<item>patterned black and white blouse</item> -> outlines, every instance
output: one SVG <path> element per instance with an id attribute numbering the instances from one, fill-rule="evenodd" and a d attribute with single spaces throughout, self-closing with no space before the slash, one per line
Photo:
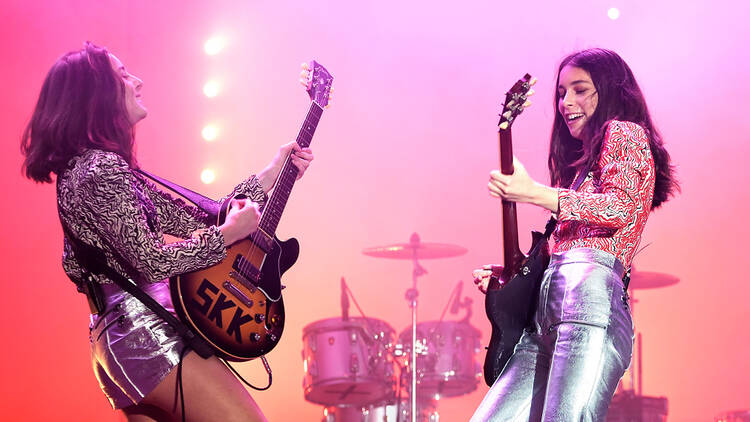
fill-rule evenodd
<path id="1" fill-rule="evenodd" d="M 207 221 L 207 215 L 199 209 L 158 189 L 151 181 L 135 171 L 116 153 L 90 149 L 71 160 L 67 169 L 58 176 L 57 197 L 61 217 L 73 235 L 83 242 L 103 250 L 110 266 L 122 274 L 146 283 L 158 282 L 168 277 L 213 265 L 226 258 L 226 248 L 223 236 L 213 221 Z M 242 194 L 262 205 L 267 198 L 257 178 L 253 175 L 235 187 L 231 194 L 219 200 L 220 204 L 228 197 Z M 62 264 L 67 275 L 78 285 L 81 280 L 81 269 L 66 238 L 65 238 Z M 169 243 L 165 242 L 164 233 L 186 240 Z M 113 283 L 107 277 L 99 276 L 99 283 Z"/>

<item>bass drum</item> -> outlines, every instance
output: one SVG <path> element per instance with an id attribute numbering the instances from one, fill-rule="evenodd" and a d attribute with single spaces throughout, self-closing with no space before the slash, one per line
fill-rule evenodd
<path id="1" fill-rule="evenodd" d="M 310 402 L 332 406 L 339 405 L 364 406 L 385 401 L 395 396 L 394 362 L 391 353 L 395 339 L 395 330 L 383 321 L 371 318 L 350 317 L 346 322 L 339 317 L 321 320 L 310 324 L 303 329 L 303 348 L 302 355 L 304 367 L 303 384 L 305 399 Z"/>
<path id="2" fill-rule="evenodd" d="M 428 321 L 417 324 L 416 354 L 417 374 L 417 396 L 449 397 L 458 396 L 472 392 L 477 388 L 481 374 L 480 364 L 475 361 L 476 354 L 480 351 L 480 332 L 468 323 L 453 321 Z M 408 356 L 410 362 L 412 333 L 410 328 L 403 331 L 400 335 L 396 354 Z M 410 383 L 410 378 L 401 381 L 406 384 Z"/>

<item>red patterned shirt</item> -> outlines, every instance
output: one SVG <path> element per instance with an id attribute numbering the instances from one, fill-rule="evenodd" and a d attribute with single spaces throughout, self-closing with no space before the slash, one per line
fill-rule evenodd
<path id="1" fill-rule="evenodd" d="M 655 180 L 655 168 L 646 133 L 642 127 L 634 123 L 613 120 L 607 128 L 597 171 L 590 172 L 578 191 L 559 189 L 559 222 L 554 234 L 555 244 L 552 251 L 558 253 L 580 247 L 599 249 L 615 255 L 626 268 L 630 266 L 650 212 L 653 197 Z"/>

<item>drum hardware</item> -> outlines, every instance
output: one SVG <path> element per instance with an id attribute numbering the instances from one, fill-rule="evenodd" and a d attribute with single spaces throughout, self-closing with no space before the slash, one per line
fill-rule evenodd
<path id="1" fill-rule="evenodd" d="M 628 370 L 630 374 L 630 388 L 626 390 L 621 382 L 612 402 L 609 421 L 631 420 L 656 421 L 666 420 L 668 400 L 664 397 L 649 397 L 643 396 L 643 357 L 642 352 L 643 346 L 641 333 L 635 330 L 635 350 L 632 367 Z M 635 297 L 635 290 L 653 289 L 671 286 L 679 282 L 679 278 L 668 274 L 655 272 L 637 271 L 632 267 L 627 291 L 622 299 L 629 302 L 630 310 L 634 328 L 635 329 L 635 305 L 638 301 Z M 616 419 L 621 415 L 633 411 L 643 412 L 644 417 L 640 419 Z"/>
<path id="2" fill-rule="evenodd" d="M 393 401 L 385 402 L 363 407 L 351 406 L 328 406 L 323 409 L 323 417 L 321 422 L 408 422 L 411 418 L 409 407 L 404 400 Z M 420 401 L 418 407 L 418 413 L 415 418 L 421 422 L 439 422 L 439 416 L 435 409 L 435 403 L 430 401 Z"/>
<path id="3" fill-rule="evenodd" d="M 369 256 L 393 259 L 409 259 L 413 262 L 412 281 L 412 287 L 406 291 L 405 297 L 411 310 L 411 350 L 416 351 L 417 337 L 417 322 L 418 294 L 417 283 L 418 277 L 425 275 L 427 271 L 419 264 L 419 259 L 432 259 L 458 256 L 466 253 L 467 249 L 455 245 L 436 243 L 422 243 L 418 234 L 414 232 L 410 237 L 409 243 L 403 243 L 365 249 L 363 253 Z M 411 421 L 415 422 L 417 414 L 417 353 L 412 353 L 409 367 L 411 375 L 410 399 L 411 409 Z"/>
<path id="4" fill-rule="evenodd" d="M 715 417 L 714 422 L 750 422 L 750 410 L 736 410 L 721 413 Z"/>
<path id="5" fill-rule="evenodd" d="M 409 242 L 365 249 L 363 254 L 381 258 L 412 260 L 412 286 L 404 292 L 412 315 L 411 327 L 397 339 L 394 330 L 383 321 L 366 317 L 342 276 L 341 281 L 341 317 L 331 318 L 309 324 L 303 331 L 303 360 L 305 375 L 303 382 L 306 400 L 324 405 L 324 422 L 387 422 L 438 422 L 437 404 L 439 398 L 461 395 L 476 388 L 479 370 L 473 355 L 479 351 L 479 332 L 468 323 L 471 316 L 472 298 L 461 298 L 462 281 L 455 287 L 448 299 L 439 320 L 417 324 L 418 297 L 417 280 L 428 271 L 420 265 L 419 259 L 434 259 L 461 255 L 468 251 L 464 248 L 449 244 L 421 242 L 417 233 L 413 233 Z M 447 311 L 457 315 L 462 308 L 467 312 L 461 321 L 443 321 Z M 349 316 L 350 301 L 354 303 L 362 317 Z M 396 365 L 399 370 L 398 377 L 394 376 Z"/>
<path id="6" fill-rule="evenodd" d="M 607 422 L 666 422 L 668 411 L 668 400 L 664 397 L 649 397 L 636 395 L 631 391 L 615 395 L 611 403 L 606 419 Z"/>

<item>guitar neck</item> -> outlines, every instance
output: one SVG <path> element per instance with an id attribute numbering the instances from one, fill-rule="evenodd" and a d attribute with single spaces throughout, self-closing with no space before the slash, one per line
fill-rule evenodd
<path id="1" fill-rule="evenodd" d="M 502 221 L 503 243 L 504 263 L 505 271 L 515 274 L 519 268 L 524 258 L 524 254 L 520 250 L 518 242 L 518 229 L 515 202 L 502 200 Z M 514 170 L 513 162 L 512 139 L 511 128 L 503 130 L 499 130 L 500 168 L 502 174 L 513 174 Z"/>
<path id="2" fill-rule="evenodd" d="M 298 169 L 292 162 L 288 157 L 281 170 L 277 179 L 272 193 L 264 207 L 258 226 L 261 229 L 270 236 L 274 236 L 279 222 L 298 174 Z M 300 147 L 305 148 L 309 146 L 323 112 L 323 108 L 313 101 L 296 139 L 296 141 Z"/>

